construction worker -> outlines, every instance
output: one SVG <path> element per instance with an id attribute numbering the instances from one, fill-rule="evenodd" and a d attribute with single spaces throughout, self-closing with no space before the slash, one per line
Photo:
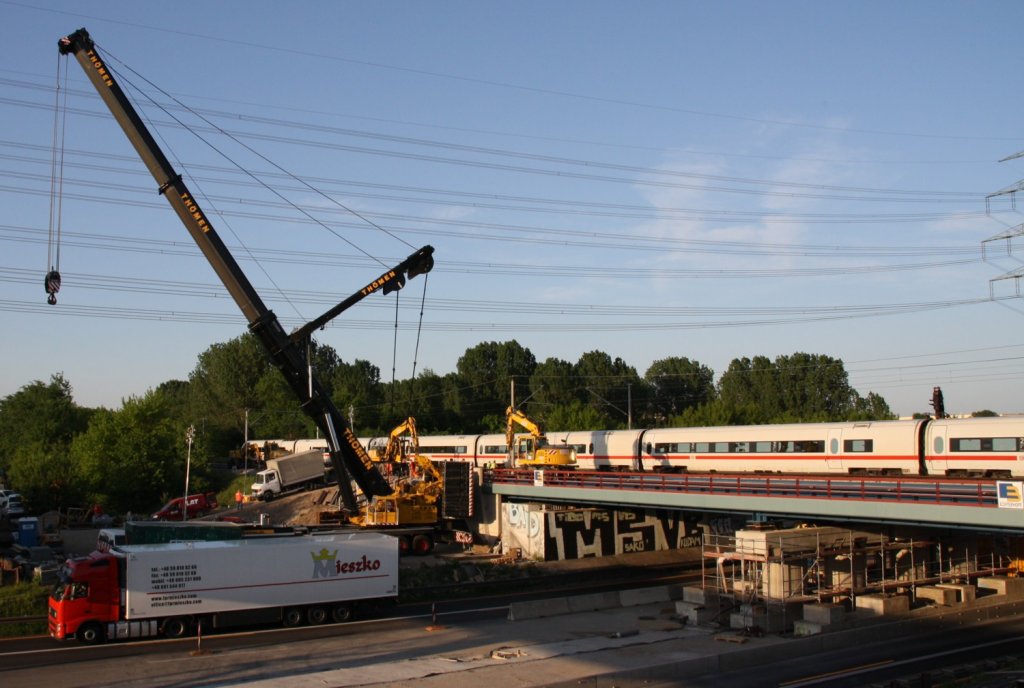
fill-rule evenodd
<path id="1" fill-rule="evenodd" d="M 241 510 L 244 499 L 243 493 L 242 493 L 241 489 L 238 489 L 235 494 L 235 498 L 236 510 Z"/>

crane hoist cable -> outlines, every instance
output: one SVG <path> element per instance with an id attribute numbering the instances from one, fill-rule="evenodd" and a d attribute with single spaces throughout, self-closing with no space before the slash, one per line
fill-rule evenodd
<path id="1" fill-rule="evenodd" d="M 64 159 L 64 145 L 66 129 L 67 97 L 67 87 L 68 71 L 62 69 L 65 61 L 58 56 L 56 82 L 53 133 L 51 157 L 51 182 L 49 216 L 47 263 L 48 269 L 44 281 L 44 287 L 47 294 L 47 302 L 51 305 L 57 304 L 56 295 L 61 288 L 60 263 L 60 251 L 62 223 L 63 173 Z M 64 74 L 64 87 L 60 86 L 62 70 Z"/>
<path id="2" fill-rule="evenodd" d="M 428 274 L 424 274 L 423 287 L 413 355 L 412 370 L 407 400 L 410 406 L 414 398 L 414 390 L 416 370 L 418 361 L 418 350 L 420 345 L 424 316 Z M 399 325 L 399 295 L 396 291 L 394 332 L 393 340 L 392 380 L 391 389 L 391 404 L 394 406 L 396 383 L 397 349 Z"/>

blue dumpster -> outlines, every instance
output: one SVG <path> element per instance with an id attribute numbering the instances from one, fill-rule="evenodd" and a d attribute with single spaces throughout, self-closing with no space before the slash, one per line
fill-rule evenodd
<path id="1" fill-rule="evenodd" d="M 27 547 L 37 546 L 39 544 L 38 521 L 38 517 L 24 517 L 18 520 L 18 543 Z"/>

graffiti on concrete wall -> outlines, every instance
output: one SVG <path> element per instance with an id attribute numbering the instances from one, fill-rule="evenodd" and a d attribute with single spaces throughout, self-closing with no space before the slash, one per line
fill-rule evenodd
<path id="1" fill-rule="evenodd" d="M 546 523 L 543 552 L 546 560 L 574 559 L 701 546 L 701 532 L 693 528 L 688 530 L 682 514 L 677 512 L 629 510 L 575 509 L 564 511 L 552 511 L 543 513 Z"/>
<path id="2" fill-rule="evenodd" d="M 534 505 L 511 503 L 502 504 L 503 517 L 503 533 L 502 537 L 503 549 L 506 553 L 516 548 L 523 556 L 533 559 L 542 558 L 544 550 L 544 539 L 543 534 L 544 520 L 544 512 Z"/>

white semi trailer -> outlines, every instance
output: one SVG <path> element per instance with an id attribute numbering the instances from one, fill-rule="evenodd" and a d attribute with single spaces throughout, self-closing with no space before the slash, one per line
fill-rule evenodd
<path id="1" fill-rule="evenodd" d="M 182 637 L 202 628 L 278 623 L 288 626 L 348 621 L 361 610 L 373 608 L 398 596 L 398 539 L 382 533 L 362 532 L 346 534 L 299 535 L 219 541 L 195 541 L 118 547 L 116 552 L 93 552 L 89 557 L 70 559 L 65 563 L 49 603 L 49 634 L 59 641 L 73 636 L 86 643 L 157 636 Z"/>

